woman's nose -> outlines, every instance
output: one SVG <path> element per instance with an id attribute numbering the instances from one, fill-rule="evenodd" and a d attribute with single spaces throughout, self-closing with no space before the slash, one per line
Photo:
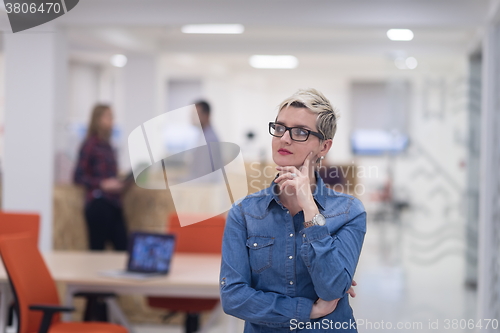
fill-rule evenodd
<path id="1" fill-rule="evenodd" d="M 291 143 L 290 131 L 286 131 L 282 137 L 279 139 L 282 140 L 283 142 L 290 143 Z"/>

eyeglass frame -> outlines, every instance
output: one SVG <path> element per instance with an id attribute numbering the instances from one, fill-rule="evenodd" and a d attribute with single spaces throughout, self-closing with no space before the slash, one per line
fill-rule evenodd
<path id="1" fill-rule="evenodd" d="M 298 142 L 306 142 L 311 134 L 317 137 L 321 140 L 324 140 L 324 135 L 318 132 L 313 131 L 302 127 L 288 127 L 283 124 L 274 122 L 269 122 L 269 134 L 275 137 L 283 137 L 288 130 L 291 140 Z M 295 128 L 298 128 L 307 132 L 309 132 L 308 133 L 307 137 L 303 140 L 299 140 L 293 139 L 293 138 L 291 130 Z M 285 132 L 280 136 L 272 134 L 271 131 L 272 125 L 277 125 L 275 124 L 285 127 Z"/>

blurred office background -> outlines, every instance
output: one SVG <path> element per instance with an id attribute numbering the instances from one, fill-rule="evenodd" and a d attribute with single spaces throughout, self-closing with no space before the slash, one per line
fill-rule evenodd
<path id="1" fill-rule="evenodd" d="M 113 105 L 116 125 L 112 140 L 118 154 L 120 173 L 125 174 L 131 169 L 127 148 L 127 135 L 145 121 L 203 98 L 212 103 L 212 124 L 222 141 L 239 144 L 247 167 L 250 193 L 262 188 L 272 175 L 260 174 L 272 161 L 267 123 L 275 118 L 278 103 L 300 88 L 315 87 L 324 93 L 340 112 L 338 130 L 325 164 L 341 174 L 331 181 L 340 189 L 361 198 L 368 212 L 368 231 L 355 278 L 357 297 L 351 301 L 356 317 L 370 322 L 423 323 L 423 328 L 407 328 L 401 331 L 430 332 L 429 322 L 464 319 L 500 319 L 500 173 L 500 99 L 500 1 L 483 0 L 272 1 L 226 1 L 84 0 L 68 13 L 54 21 L 28 31 L 12 34 L 5 11 L 0 11 L 2 34 L 0 61 L 0 163 L 3 209 L 35 211 L 42 213 L 41 246 L 42 250 L 85 250 L 82 191 L 70 183 L 79 145 L 84 137 L 91 107 L 99 101 Z M 167 214 L 172 211 L 167 192 L 133 188 L 124 201 L 130 229 L 163 231 Z M 124 299 L 122 306 L 140 332 L 163 332 L 162 313 L 148 308 L 140 297 Z M 237 24 L 231 34 L 185 33 L 189 24 L 229 24 Z M 288 68 L 257 68 L 276 66 L 269 62 L 257 63 L 254 55 L 287 55 L 277 63 Z M 390 29 L 411 29 L 396 37 L 387 33 Z M 169 323 L 167 330 L 178 332 L 181 328 Z M 473 331 L 456 327 L 446 331 Z M 496 329 L 473 328 L 485 333 Z M 360 332 L 370 330 L 360 325 Z"/>

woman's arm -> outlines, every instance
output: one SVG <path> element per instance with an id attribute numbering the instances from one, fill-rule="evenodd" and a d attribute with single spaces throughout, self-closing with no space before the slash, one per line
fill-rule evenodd
<path id="1" fill-rule="evenodd" d="M 228 215 L 225 228 L 222 249 L 222 261 L 220 277 L 220 289 L 222 306 L 226 313 L 253 323 L 276 327 L 289 327 L 291 319 L 296 319 L 301 322 L 309 321 L 314 300 L 302 297 L 292 297 L 272 292 L 265 292 L 257 290 L 251 287 L 251 271 L 246 243 L 247 233 L 240 205 L 233 205 Z"/>
<path id="2" fill-rule="evenodd" d="M 92 167 L 92 153 L 95 148 L 95 144 L 91 141 L 87 140 L 82 146 L 80 150 L 78 159 L 77 164 L 75 170 L 73 179 L 76 184 L 84 185 L 88 189 L 95 189 L 100 187 L 100 184 L 103 179 L 100 177 L 93 174 Z M 94 163 L 104 163 L 104 161 L 95 160 Z"/>
<path id="3" fill-rule="evenodd" d="M 304 229 L 300 232 L 303 236 L 303 243 L 301 247 L 301 256 L 305 263 L 312 279 L 316 292 L 321 299 L 328 300 L 333 300 L 339 298 L 344 297 L 351 286 L 362 246 L 366 230 L 366 214 L 362 203 L 354 197 L 345 215 L 347 221 L 333 236 L 329 232 L 327 226 L 313 226 Z"/>

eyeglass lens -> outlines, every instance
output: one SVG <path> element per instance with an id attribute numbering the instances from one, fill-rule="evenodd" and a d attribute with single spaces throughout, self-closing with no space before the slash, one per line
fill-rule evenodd
<path id="1" fill-rule="evenodd" d="M 305 141 L 308 137 L 308 131 L 301 128 L 295 127 L 290 129 L 290 135 L 292 140 L 301 141 Z M 287 130 L 285 126 L 278 124 L 273 124 L 271 127 L 272 134 L 279 137 L 283 136 Z"/>

